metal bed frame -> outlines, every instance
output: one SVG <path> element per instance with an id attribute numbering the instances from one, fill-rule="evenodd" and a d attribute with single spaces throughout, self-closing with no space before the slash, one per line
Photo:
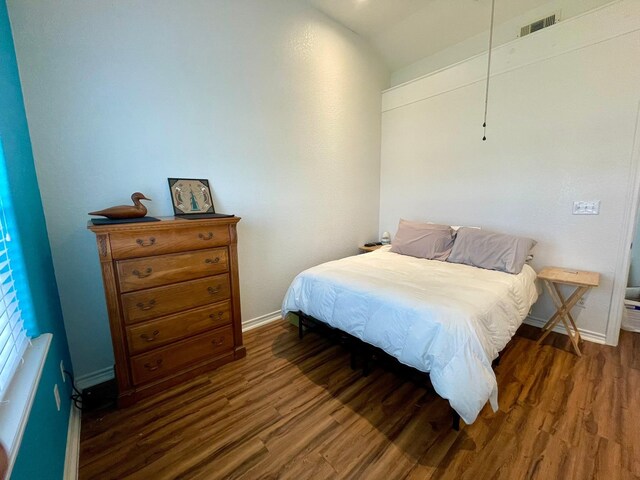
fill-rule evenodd
<path id="1" fill-rule="evenodd" d="M 302 340 L 306 329 L 325 329 L 328 331 L 339 332 L 341 343 L 346 346 L 350 353 L 350 365 L 353 370 L 357 370 L 358 358 L 358 353 L 362 359 L 362 372 L 364 377 L 368 376 L 371 370 L 371 363 L 374 358 L 384 357 L 392 360 L 403 368 L 414 372 L 418 372 L 421 376 L 426 376 L 427 388 L 435 392 L 428 376 L 428 372 L 423 372 L 412 367 L 401 364 L 396 359 L 379 348 L 365 342 L 343 331 L 330 326 L 301 311 L 295 312 L 298 317 L 298 336 Z M 452 427 L 455 431 L 459 431 L 460 427 L 460 415 L 450 406 L 452 418 Z M 494 361 L 492 365 L 495 368 L 500 363 L 500 354 Z"/>

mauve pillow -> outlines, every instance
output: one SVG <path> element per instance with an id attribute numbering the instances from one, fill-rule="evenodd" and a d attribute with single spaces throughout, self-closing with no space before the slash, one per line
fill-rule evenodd
<path id="1" fill-rule="evenodd" d="M 463 227 L 458 230 L 453 248 L 447 261 L 453 263 L 460 263 L 491 270 L 496 270 L 514 274 L 520 273 L 531 250 L 537 242 L 528 238 L 496 233 L 478 229 Z"/>
<path id="2" fill-rule="evenodd" d="M 447 225 L 430 224 L 408 221 L 400 219 L 399 226 L 390 251 L 401 254 L 421 258 L 437 260 L 446 260 L 450 253 L 454 242 L 453 230 Z"/>

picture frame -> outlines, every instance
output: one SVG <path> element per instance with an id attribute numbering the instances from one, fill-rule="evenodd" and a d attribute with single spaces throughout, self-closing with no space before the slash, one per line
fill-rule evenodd
<path id="1" fill-rule="evenodd" d="M 168 178 L 168 182 L 171 196 L 174 213 L 177 216 L 184 216 L 204 214 L 215 214 L 215 210 L 213 202 L 208 179 L 176 178 Z"/>

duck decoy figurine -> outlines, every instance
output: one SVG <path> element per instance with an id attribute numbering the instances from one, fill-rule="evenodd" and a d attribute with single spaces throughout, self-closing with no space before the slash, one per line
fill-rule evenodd
<path id="1" fill-rule="evenodd" d="M 135 192 L 131 196 L 134 205 L 123 205 L 111 207 L 100 211 L 89 212 L 89 215 L 103 216 L 112 219 L 124 219 L 144 217 L 147 213 L 147 208 L 139 200 L 151 200 L 143 194 L 139 192 Z"/>

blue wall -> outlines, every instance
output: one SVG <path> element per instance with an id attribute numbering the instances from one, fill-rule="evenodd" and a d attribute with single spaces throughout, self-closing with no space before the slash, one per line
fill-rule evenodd
<path id="1" fill-rule="evenodd" d="M 50 350 L 26 428 L 16 462 L 12 471 L 11 480 L 59 480 L 63 478 L 70 405 L 68 388 L 69 382 L 64 384 L 60 381 L 61 376 L 59 366 L 60 358 L 55 350 Z M 56 382 L 60 390 L 61 400 L 61 409 L 58 413 L 54 400 L 53 389 Z"/>
<path id="2" fill-rule="evenodd" d="M 53 333 L 53 339 L 28 423 L 11 478 L 16 480 L 23 479 L 62 479 L 70 405 L 69 401 L 70 389 L 69 382 L 63 383 L 59 367 L 60 359 L 70 371 L 71 363 L 53 268 L 44 215 L 36 176 L 10 24 L 5 0 L 0 0 L 0 141 L 5 160 L 7 183 L 4 187 L 12 200 L 17 230 L 14 234 L 22 248 L 23 258 L 23 281 L 28 282 L 31 298 L 20 298 L 30 334 Z M 63 400 L 61 411 L 57 411 L 52 390 L 57 382 Z"/>

